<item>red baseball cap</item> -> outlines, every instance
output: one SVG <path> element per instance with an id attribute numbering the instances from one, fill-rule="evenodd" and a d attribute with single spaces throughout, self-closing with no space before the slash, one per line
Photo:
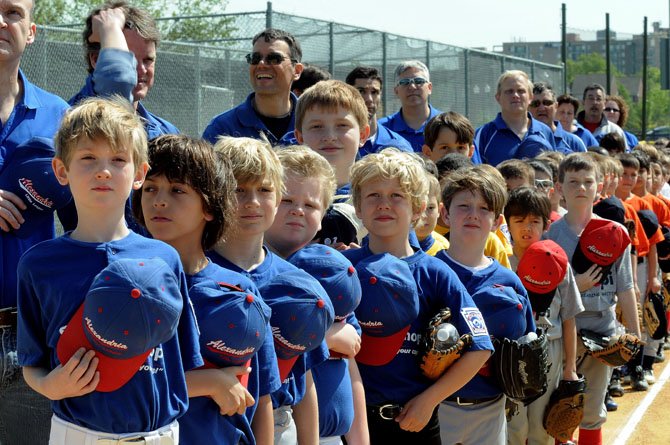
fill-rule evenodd
<path id="1" fill-rule="evenodd" d="M 519 262 L 517 269 L 517 274 L 528 293 L 533 312 L 537 314 L 545 312 L 550 306 L 557 287 L 563 280 L 567 272 L 568 260 L 566 253 L 558 244 L 551 240 L 541 240 L 530 245 L 525 252 Z"/>
<path id="2" fill-rule="evenodd" d="M 576 273 L 579 274 L 586 272 L 594 263 L 602 267 L 602 277 L 606 276 L 613 263 L 621 257 L 631 241 L 626 229 L 621 225 L 609 220 L 603 219 L 592 219 L 586 226 L 583 231 L 572 257 L 572 265 Z"/>

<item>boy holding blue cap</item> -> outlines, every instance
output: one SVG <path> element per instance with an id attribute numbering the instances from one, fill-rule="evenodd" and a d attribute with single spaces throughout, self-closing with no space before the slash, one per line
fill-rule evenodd
<path id="1" fill-rule="evenodd" d="M 367 340 L 367 334 L 362 341 L 362 351 L 367 348 L 366 341 L 386 345 L 377 359 L 373 352 L 363 355 L 359 353 L 359 366 L 365 389 L 371 444 L 403 443 L 440 444 L 440 427 L 437 416 L 437 408 L 440 402 L 468 382 L 489 357 L 493 349 L 481 314 L 465 289 L 451 269 L 442 262 L 411 246 L 408 239 L 410 230 L 419 218 L 425 204 L 428 188 L 423 165 L 417 158 L 394 149 L 386 149 L 379 153 L 370 154 L 355 164 L 352 173 L 352 194 L 355 209 L 369 233 L 369 244 L 359 249 L 351 249 L 344 252 L 358 270 L 360 262 L 377 260 L 370 257 L 391 255 L 408 267 L 385 267 L 377 270 L 401 277 L 392 280 L 369 276 L 367 282 L 381 283 L 413 280 L 416 287 L 416 294 L 404 291 L 402 300 L 391 298 L 378 312 L 394 311 L 398 316 L 392 318 L 393 325 L 385 329 L 386 320 L 374 319 L 364 320 L 359 310 L 357 314 L 362 326 L 372 340 Z M 461 334 L 472 334 L 473 343 L 468 351 L 435 382 L 422 375 L 417 357 L 421 336 L 431 318 L 444 307 L 450 307 L 453 323 Z M 364 290 L 360 309 L 368 296 L 378 292 Z M 360 360 L 368 355 L 368 364 L 363 364 Z M 382 293 L 393 297 L 395 291 Z"/>
<path id="2" fill-rule="evenodd" d="M 53 161 L 53 169 L 60 183 L 69 186 L 77 208 L 78 220 L 76 229 L 56 239 L 42 243 L 25 253 L 19 265 L 18 361 L 24 368 L 24 377 L 32 388 L 52 400 L 53 415 L 50 444 L 83 444 L 102 439 L 119 440 L 129 436 L 155 440 L 161 436 L 178 444 L 177 419 L 185 413 L 189 401 L 184 372 L 204 364 L 199 352 L 196 321 L 187 298 L 186 282 L 178 254 L 173 248 L 159 241 L 142 237 L 128 230 L 124 217 L 125 203 L 131 191 L 141 187 L 148 169 L 146 135 L 140 120 L 125 101 L 95 98 L 84 101 L 65 115 L 56 137 L 56 156 Z M 69 324 L 99 272 L 119 260 L 144 258 L 149 255 L 160 258 L 174 277 L 172 286 L 158 286 L 165 305 L 180 305 L 175 334 L 154 346 L 140 367 L 128 365 L 134 373 L 126 383 L 111 392 L 103 392 L 95 389 L 115 377 L 115 373 L 99 366 L 103 361 L 99 354 L 116 357 L 112 350 L 134 338 L 132 325 L 127 328 L 129 337 L 107 337 L 95 324 L 83 326 L 103 345 L 94 348 L 84 347 L 77 349 L 69 359 L 56 354 L 62 328 Z M 130 291 L 131 298 L 142 303 L 145 295 L 141 288 Z M 123 406 L 123 416 L 117 409 Z"/>

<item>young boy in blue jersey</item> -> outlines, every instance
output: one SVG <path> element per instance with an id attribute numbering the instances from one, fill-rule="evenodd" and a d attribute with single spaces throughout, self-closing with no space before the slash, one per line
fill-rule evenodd
<path id="1" fill-rule="evenodd" d="M 273 224 L 283 192 L 283 169 L 277 156 L 268 144 L 255 139 L 223 137 L 217 141 L 215 148 L 222 156 L 228 159 L 237 183 L 236 191 L 237 207 L 230 236 L 220 241 L 208 254 L 211 260 L 223 267 L 240 273 L 252 279 L 260 290 L 277 276 L 297 268 L 266 248 L 264 244 L 264 234 Z M 275 421 L 275 443 L 290 443 L 296 441 L 308 443 L 318 443 L 318 409 L 316 391 L 313 384 L 311 369 L 329 357 L 327 346 L 324 341 L 321 346 L 310 352 L 299 356 L 281 387 L 271 394 Z M 261 291 L 261 295 L 266 301 L 270 297 Z"/>
<path id="2" fill-rule="evenodd" d="M 189 293 L 199 323 L 201 352 L 208 368 L 190 371 L 187 375 L 190 402 L 188 411 L 180 420 L 180 439 L 183 444 L 271 443 L 273 429 L 272 408 L 270 393 L 278 389 L 280 384 L 269 320 L 269 309 L 263 302 L 250 278 L 213 264 L 204 253 L 229 233 L 235 207 L 235 180 L 227 160 L 218 156 L 209 143 L 180 135 L 164 135 L 149 143 L 149 160 L 151 168 L 143 185 L 133 196 L 134 216 L 154 238 L 167 242 L 179 252 L 189 287 Z M 238 382 L 237 375 L 248 384 Z"/>
<path id="3" fill-rule="evenodd" d="M 350 175 L 360 147 L 365 143 L 369 134 L 368 113 L 363 99 L 355 88 L 341 81 L 330 80 L 321 82 L 306 90 L 300 98 L 296 110 L 296 122 L 295 135 L 298 143 L 306 145 L 324 157 L 332 166 L 336 176 L 337 188 L 332 206 L 328 208 L 322 222 L 322 227 L 315 238 L 318 242 L 335 247 L 347 246 L 351 243 L 360 243 L 365 232 L 350 203 Z"/>
<path id="4" fill-rule="evenodd" d="M 339 436 L 345 436 L 349 443 L 369 443 L 364 394 L 359 372 L 354 357 L 360 348 L 360 327 L 353 312 L 355 304 L 351 280 L 358 280 L 357 276 L 350 276 L 344 272 L 351 263 L 336 251 L 326 246 L 311 243 L 320 228 L 323 216 L 332 201 L 336 185 L 335 175 L 331 166 L 323 157 L 307 147 L 301 146 L 290 146 L 276 152 L 283 166 L 285 190 L 273 224 L 265 233 L 265 239 L 268 246 L 283 258 L 306 271 L 319 280 L 330 296 L 335 310 L 336 321 L 326 335 L 332 358 L 312 368 L 319 406 L 319 427 L 320 443 L 339 442 Z"/>
<path id="5" fill-rule="evenodd" d="M 408 267 L 418 289 L 418 316 L 411 323 L 399 349 L 377 365 L 365 365 L 358 362 L 365 389 L 371 444 L 404 443 L 441 444 L 437 410 L 440 401 L 451 395 L 468 382 L 489 357 L 493 348 L 481 315 L 471 298 L 451 269 L 442 262 L 411 246 L 408 239 L 409 232 L 419 218 L 425 204 L 428 190 L 425 171 L 421 161 L 412 156 L 390 148 L 378 153 L 369 155 L 356 163 L 352 171 L 352 195 L 357 214 L 362 220 L 369 233 L 369 241 L 365 247 L 343 251 L 355 266 L 373 256 L 386 253 L 401 259 Z M 430 319 L 443 307 L 449 307 L 452 315 L 451 321 L 462 335 L 468 333 L 473 336 L 473 346 L 435 382 L 423 376 L 417 357 L 420 338 Z"/>
<path id="6" fill-rule="evenodd" d="M 491 337 L 500 340 L 507 338 L 515 340 L 536 330 L 527 294 L 516 274 L 499 264 L 495 259 L 485 256 L 484 250 L 489 233 L 497 229 L 507 197 L 505 185 L 501 178 L 483 166 L 475 166 L 454 172 L 445 181 L 442 196 L 443 203 L 442 218 L 450 225 L 450 247 L 436 256 L 452 268 L 469 293 L 482 314 Z M 443 443 L 471 443 L 506 444 L 505 398 L 488 366 L 484 366 L 465 386 L 448 397 L 441 406 L 441 420 L 447 424 L 442 431 Z M 464 424 L 464 416 L 477 419 Z"/>
<path id="7" fill-rule="evenodd" d="M 549 361 L 552 365 L 549 370 L 548 378 L 548 388 L 545 394 L 528 405 L 517 404 L 517 411 L 508 423 L 508 443 L 553 444 L 554 440 L 542 426 L 543 415 L 552 393 L 558 386 L 560 380 L 574 381 L 578 379 L 576 372 L 576 339 L 575 316 L 584 310 L 581 299 L 568 258 L 563 249 L 551 240 L 539 240 L 549 224 L 551 205 L 549 198 L 539 190 L 529 187 L 521 187 L 511 192 L 504 211 L 505 216 L 508 221 L 513 242 L 514 254 L 510 259 L 512 263 L 512 269 L 516 271 L 528 293 L 536 324 L 547 335 Z"/>
<path id="8" fill-rule="evenodd" d="M 584 328 L 607 336 L 615 334 L 616 322 L 614 308 L 618 300 L 627 329 L 639 338 L 640 333 L 631 268 L 629 239 L 624 227 L 616 223 L 602 219 L 593 213 L 593 203 L 602 186 L 598 166 L 594 160 L 586 154 L 574 153 L 565 157 L 559 166 L 557 188 L 564 198 L 567 212 L 561 219 L 553 223 L 543 238 L 551 239 L 561 246 L 572 261 L 576 280 L 585 310 L 576 316 L 577 333 Z M 588 383 L 584 400 L 584 415 L 579 432 L 579 444 L 602 445 L 601 427 L 606 420 L 604 401 L 610 376 L 610 368 L 589 355 L 582 357 L 583 346 L 578 342 L 577 372 L 583 375 Z M 601 252 L 607 260 L 607 267 L 602 267 L 593 260 L 590 264 L 576 263 L 575 252 L 579 249 L 583 256 L 584 248 L 592 252 Z M 597 243 L 598 239 L 605 239 L 607 243 Z"/>
<path id="9" fill-rule="evenodd" d="M 53 415 L 50 444 L 91 444 L 100 439 L 118 440 L 130 436 L 154 440 L 161 435 L 178 444 L 178 420 L 186 411 L 189 402 L 184 372 L 204 364 L 199 352 L 196 322 L 190 306 L 184 273 L 177 252 L 165 243 L 135 234 L 127 228 L 124 217 L 124 207 L 131 191 L 141 187 L 148 169 L 146 135 L 141 122 L 127 102 L 118 100 L 88 99 L 66 113 L 56 137 L 56 156 L 53 161 L 53 169 L 60 183 L 69 186 L 77 208 L 78 220 L 76 229 L 56 239 L 39 244 L 25 254 L 19 266 L 18 360 L 23 367 L 25 379 L 32 388 L 52 400 Z M 80 348 L 67 360 L 60 360 L 55 352 L 63 329 L 78 311 L 95 276 L 118 260 L 149 258 L 161 258 L 174 275 L 176 294 L 168 296 L 183 303 L 177 334 L 155 347 L 132 377 L 121 387 L 110 392 L 96 391 L 96 387 L 115 377 L 113 372 L 98 371 L 101 354 L 93 349 Z"/>

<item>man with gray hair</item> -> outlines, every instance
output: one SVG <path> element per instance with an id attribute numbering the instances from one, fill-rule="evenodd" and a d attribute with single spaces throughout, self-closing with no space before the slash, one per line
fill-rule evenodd
<path id="1" fill-rule="evenodd" d="M 394 74 L 395 84 L 394 91 L 401 103 L 401 109 L 394 114 L 384 117 L 377 123 L 399 134 L 409 142 L 415 152 L 421 152 L 424 141 L 423 132 L 426 122 L 442 112 L 431 106 L 428 101 L 432 90 L 429 71 L 425 64 L 417 60 L 411 60 L 400 63 L 396 68 Z"/>
<path id="2" fill-rule="evenodd" d="M 590 84 L 585 87 L 583 95 L 583 110 L 577 114 L 577 122 L 582 125 L 591 132 L 598 142 L 607 134 L 613 132 L 620 134 L 626 140 L 624 132 L 616 123 L 608 121 L 604 111 L 606 100 L 606 96 L 604 88 L 598 84 Z M 625 148 L 628 149 L 627 143 Z"/>

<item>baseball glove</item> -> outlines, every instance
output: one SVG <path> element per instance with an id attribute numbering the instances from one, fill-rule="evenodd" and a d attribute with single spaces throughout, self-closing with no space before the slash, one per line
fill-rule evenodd
<path id="1" fill-rule="evenodd" d="M 649 292 L 646 296 L 643 306 L 643 324 L 648 334 L 652 339 L 657 340 L 664 338 L 667 332 L 667 322 L 664 304 L 663 297 L 660 293 L 655 293 Z"/>
<path id="2" fill-rule="evenodd" d="M 505 338 L 501 341 L 496 339 L 494 342 L 495 350 L 491 361 L 493 369 L 491 374 L 495 376 L 502 391 L 509 398 L 527 405 L 545 393 L 548 385 L 547 376 L 550 365 L 548 359 L 548 346 L 546 335 L 542 334 L 538 338 L 533 332 L 532 335 L 537 338 L 522 342 Z"/>
<path id="3" fill-rule="evenodd" d="M 472 342 L 472 338 L 470 334 L 463 335 L 450 342 L 438 340 L 438 331 L 443 324 L 447 324 L 453 328 L 453 332 L 458 333 L 448 322 L 452 316 L 449 308 L 444 308 L 437 313 L 430 321 L 426 330 L 422 336 L 418 356 L 421 370 L 426 377 L 432 380 L 436 380 L 443 375 L 448 368 L 457 360 L 458 360 Z"/>
<path id="4" fill-rule="evenodd" d="M 557 389 L 551 394 L 549 402 L 546 407 L 543 418 L 543 426 L 549 435 L 561 442 L 567 442 L 572 439 L 572 434 L 582 421 L 584 410 L 584 394 L 586 387 L 586 381 L 581 375 L 578 380 L 574 381 L 561 380 Z"/>
<path id="5" fill-rule="evenodd" d="M 584 329 L 580 331 L 581 339 L 588 354 L 592 356 L 608 366 L 616 367 L 627 363 L 632 357 L 636 355 L 644 343 L 635 336 L 627 333 L 621 335 L 603 336 L 595 332 Z"/>

